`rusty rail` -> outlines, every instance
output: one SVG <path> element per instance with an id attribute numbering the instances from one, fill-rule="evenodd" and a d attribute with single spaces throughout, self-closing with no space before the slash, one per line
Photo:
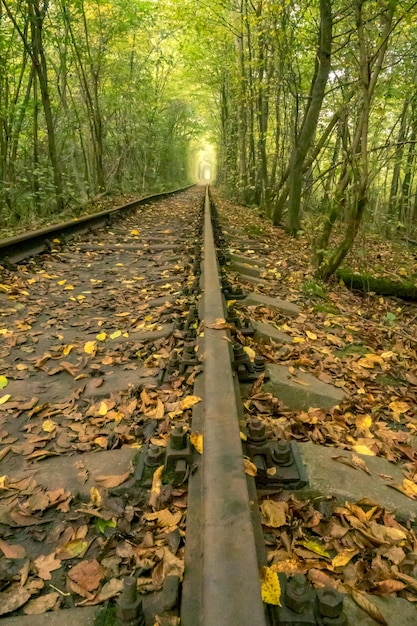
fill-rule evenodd
<path id="1" fill-rule="evenodd" d="M 182 610 L 182 623 L 186 626 L 230 626 L 235 623 L 241 626 L 262 626 L 266 624 L 261 596 L 257 557 L 251 515 L 251 507 L 243 461 L 239 422 L 231 360 L 230 342 L 226 330 L 209 328 L 220 318 L 225 318 L 224 301 L 220 286 L 218 266 L 212 228 L 209 196 L 207 189 L 205 198 L 203 290 L 204 306 L 204 380 L 203 419 L 204 451 L 202 459 L 201 528 L 200 544 L 202 553 L 200 590 L 194 588 L 194 592 L 200 599 L 199 615 L 192 618 Z"/>
<path id="2" fill-rule="evenodd" d="M 0 261 L 6 261 L 12 264 L 17 263 L 29 257 L 43 252 L 49 249 L 50 245 L 50 239 L 62 236 L 69 237 L 100 228 L 106 225 L 111 218 L 130 210 L 134 210 L 140 206 L 148 203 L 153 202 L 186 190 L 195 185 L 190 185 L 183 188 L 151 195 L 133 201 L 123 205 L 66 222 L 62 222 L 57 224 L 2 240 L 0 240 Z"/>

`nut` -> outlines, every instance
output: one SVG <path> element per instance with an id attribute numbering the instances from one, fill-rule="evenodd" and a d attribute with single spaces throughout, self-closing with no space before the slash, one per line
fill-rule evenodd
<path id="1" fill-rule="evenodd" d="M 286 589 L 286 603 L 289 608 L 296 613 L 303 613 L 311 602 L 314 596 L 314 591 L 308 587 L 306 577 L 301 574 L 297 574 L 288 581 Z"/>
<path id="2" fill-rule="evenodd" d="M 324 588 L 317 591 L 318 606 L 321 615 L 325 617 L 334 618 L 339 617 L 343 610 L 343 597 L 337 590 L 329 588 Z"/>
<path id="3" fill-rule="evenodd" d="M 254 419 L 249 422 L 248 427 L 248 439 L 253 442 L 261 442 L 265 440 L 266 436 L 266 428 L 263 422 L 257 419 Z"/>

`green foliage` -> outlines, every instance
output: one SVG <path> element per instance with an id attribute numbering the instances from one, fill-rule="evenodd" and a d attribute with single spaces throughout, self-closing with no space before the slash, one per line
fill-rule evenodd
<path id="1" fill-rule="evenodd" d="M 328 296 L 325 287 L 320 283 L 316 281 L 312 280 L 308 280 L 303 283 L 302 288 L 303 292 L 311 296 L 314 296 L 328 301 Z"/>

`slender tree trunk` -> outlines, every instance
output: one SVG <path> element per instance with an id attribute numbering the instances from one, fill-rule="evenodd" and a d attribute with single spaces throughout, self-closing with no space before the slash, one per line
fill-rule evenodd
<path id="1" fill-rule="evenodd" d="M 320 0 L 320 31 L 315 74 L 312 82 L 309 103 L 303 121 L 302 126 L 291 156 L 289 183 L 288 232 L 294 236 L 301 227 L 300 211 L 302 190 L 303 168 L 306 157 L 314 138 L 321 109 L 331 64 L 332 24 L 331 0 Z"/>

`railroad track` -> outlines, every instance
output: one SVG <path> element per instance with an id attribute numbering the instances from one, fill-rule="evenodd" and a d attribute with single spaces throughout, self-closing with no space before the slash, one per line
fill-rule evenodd
<path id="1" fill-rule="evenodd" d="M 1 615 L 60 608 L 63 625 L 67 608 L 84 607 L 76 619 L 87 620 L 96 606 L 111 601 L 101 621 L 109 620 L 115 611 L 120 622 L 193 626 L 260 626 L 278 624 L 345 624 L 341 596 L 333 590 L 314 591 L 302 575 L 288 579 L 269 570 L 258 502 L 259 493 L 272 499 L 284 489 L 294 491 L 307 481 L 295 444 L 280 440 L 269 441 L 262 421 L 244 418 L 243 400 L 253 384 L 259 388 L 267 376 L 264 359 L 257 352 L 256 337 L 265 339 L 265 329 L 247 319 L 239 307 L 256 302 L 273 306 L 266 296 L 248 296 L 229 275 L 244 264 L 248 281 L 256 283 L 259 270 L 244 254 L 231 258 L 208 191 L 197 187 L 126 207 L 8 242 L 0 243 L 5 267 L 1 286 L 3 390 L 0 428 L 2 489 L 0 503 L 0 523 L 4 566 L 0 571 Z M 281 302 L 289 315 L 296 313 L 296 307 Z"/>

